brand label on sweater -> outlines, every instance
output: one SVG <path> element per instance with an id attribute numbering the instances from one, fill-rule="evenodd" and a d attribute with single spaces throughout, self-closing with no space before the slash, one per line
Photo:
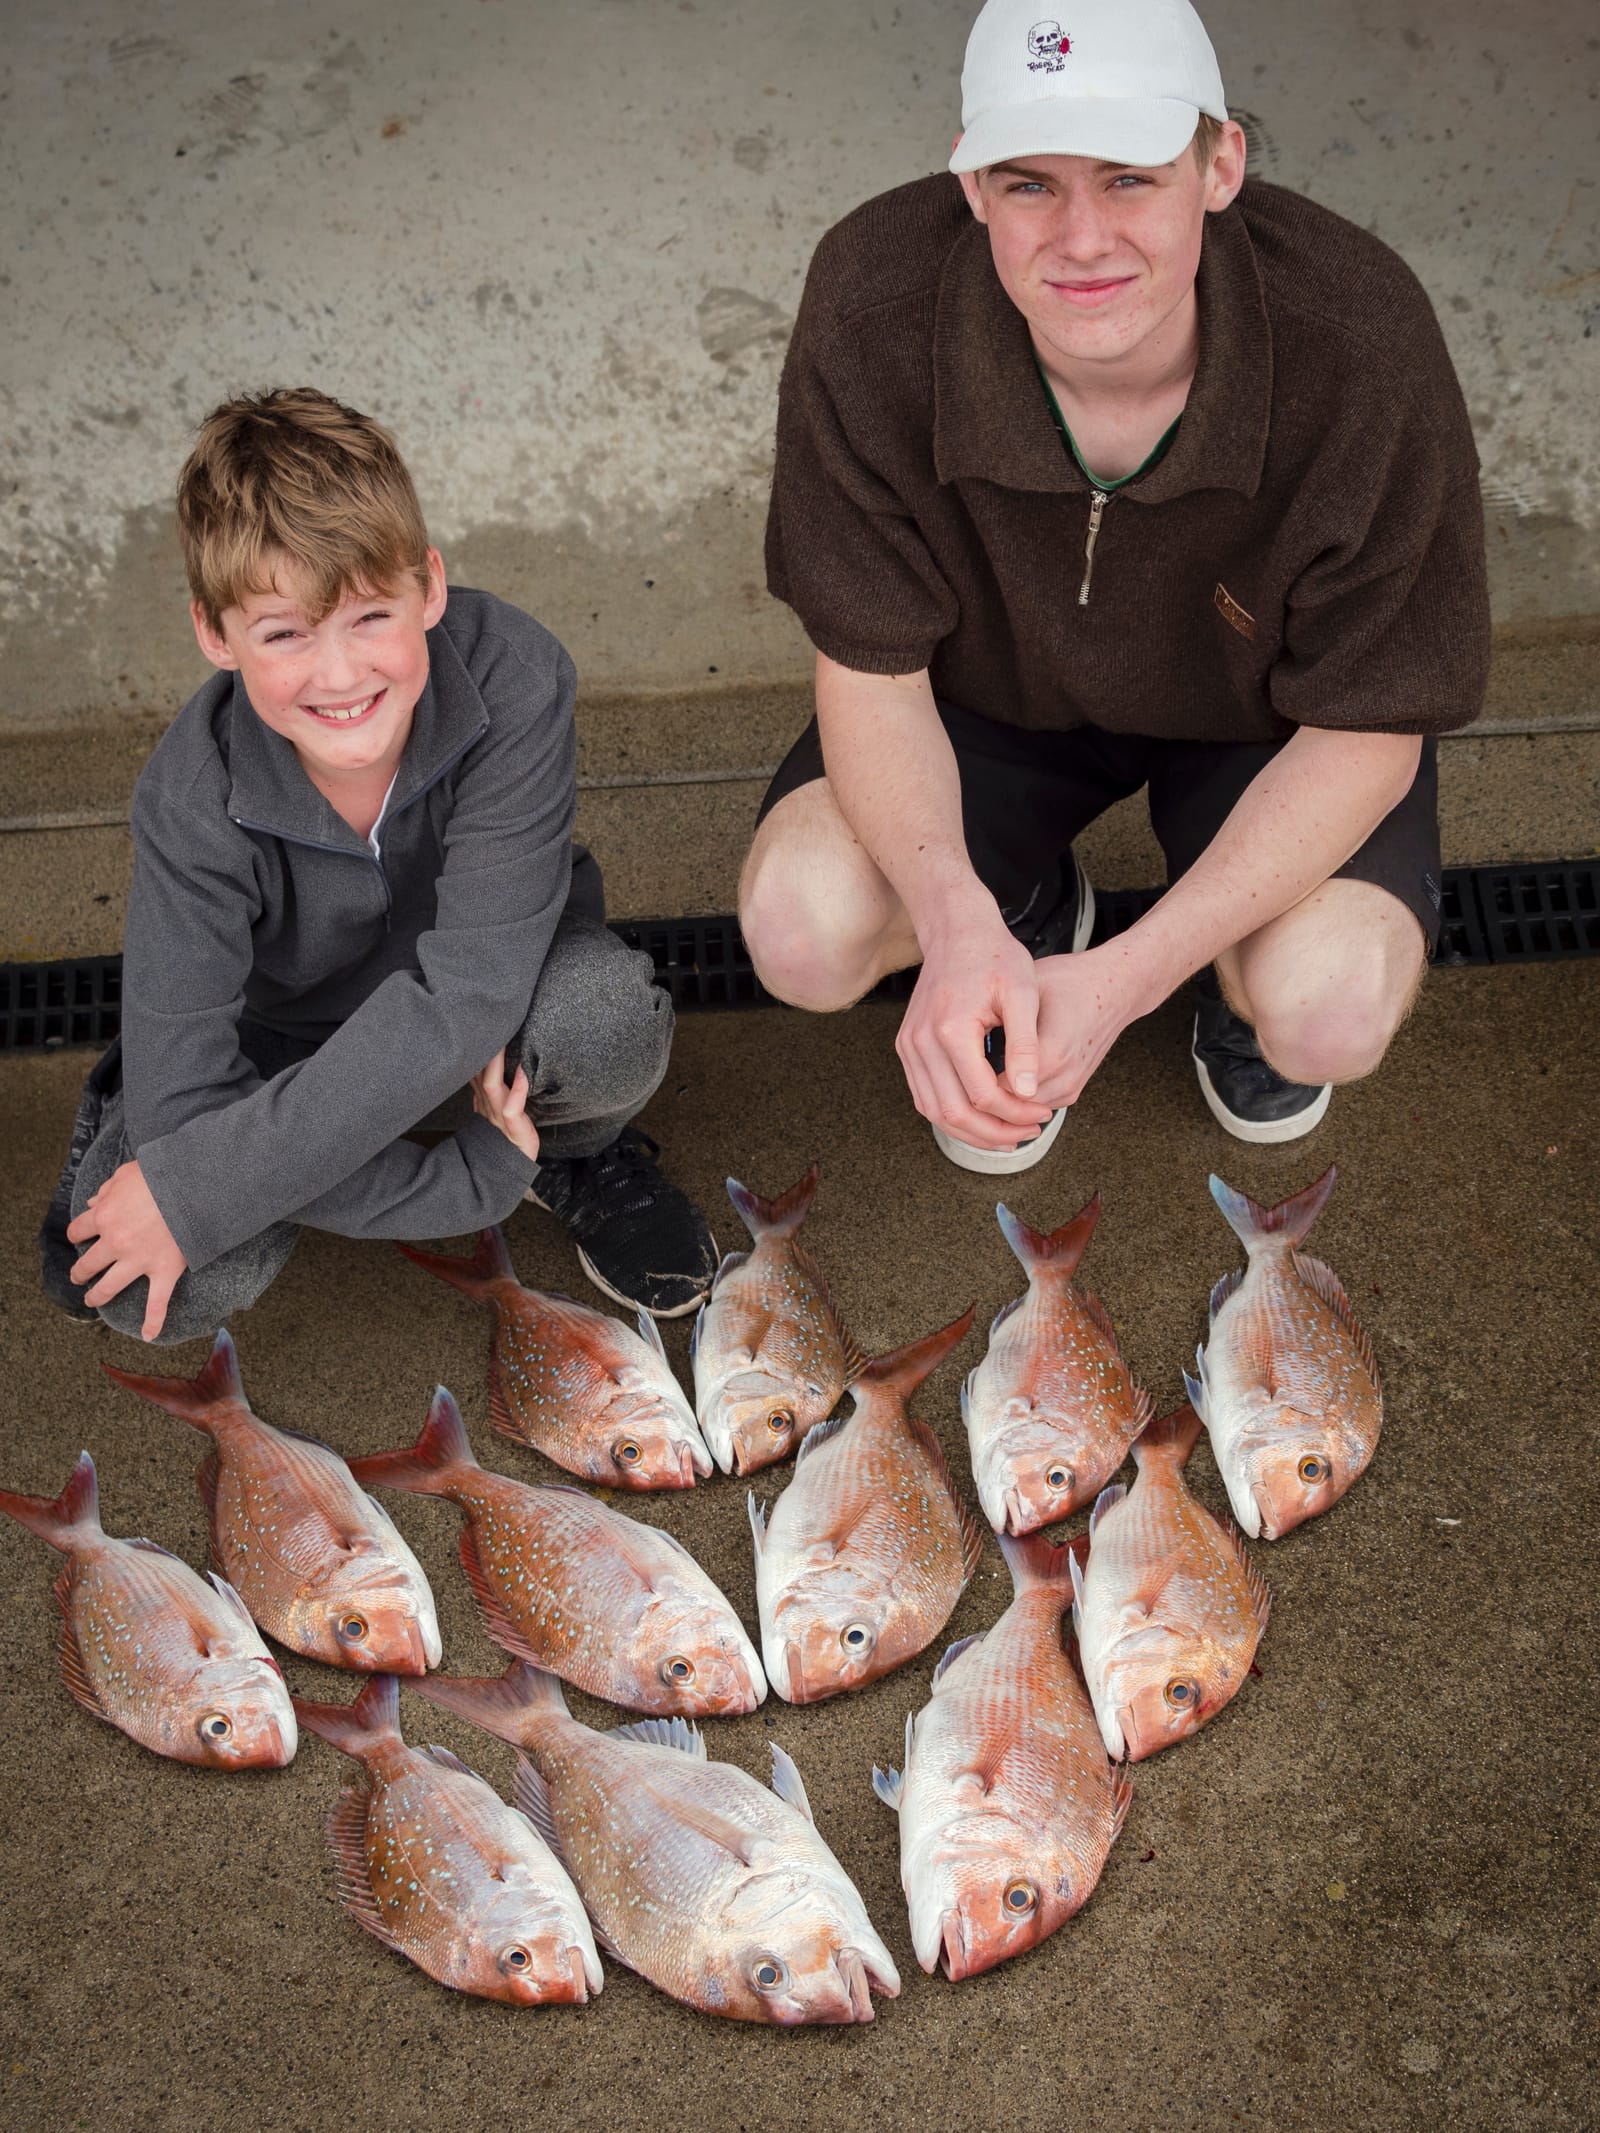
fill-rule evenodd
<path id="1" fill-rule="evenodd" d="M 1220 580 L 1215 589 L 1214 604 L 1226 622 L 1245 639 L 1253 641 L 1257 633 L 1257 626 L 1254 618 L 1232 597 Z"/>

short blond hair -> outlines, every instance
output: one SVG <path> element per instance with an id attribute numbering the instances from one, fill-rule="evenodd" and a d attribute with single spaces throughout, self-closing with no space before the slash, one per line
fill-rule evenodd
<path id="1" fill-rule="evenodd" d="M 272 588 L 276 568 L 285 563 L 302 579 L 315 624 L 352 594 L 395 592 L 408 571 L 427 590 L 429 542 L 413 483 L 387 429 L 310 386 L 230 399 L 205 418 L 179 479 L 177 497 L 179 533 L 191 595 L 212 628 L 220 633 L 223 611 Z"/>
<path id="2" fill-rule="evenodd" d="M 1206 170 L 1210 164 L 1223 129 L 1224 122 L 1204 111 L 1200 111 L 1191 146 L 1196 159 L 1202 170 Z"/>

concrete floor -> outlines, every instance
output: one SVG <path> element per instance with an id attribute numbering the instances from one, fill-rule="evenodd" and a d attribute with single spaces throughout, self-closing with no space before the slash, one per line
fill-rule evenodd
<path id="1" fill-rule="evenodd" d="M 587 2011 L 515 2012 L 450 1996 L 364 1937 L 337 1907 L 319 1820 L 348 1767 L 313 1740 L 287 1773 L 230 1779 L 164 1765 L 78 1711 L 59 1682 L 47 1551 L 8 1523 L 0 1533 L 0 1772 L 0 2116 L 20 2133 L 249 2123 L 265 2133 L 465 2133 L 532 2122 L 560 2128 L 935 2126 L 963 2133 L 1005 2126 L 1496 2128 L 1572 2133 L 1593 2123 L 1596 1961 L 1591 1539 L 1599 1506 L 1588 1386 L 1596 1353 L 1600 966 L 1436 973 L 1380 1077 L 1341 1095 L 1312 1143 L 1286 1152 L 1240 1150 L 1212 1127 L 1192 1085 L 1178 1003 L 1131 1031 L 1096 1078 L 1052 1158 L 1011 1194 L 1031 1220 L 1057 1223 L 1099 1187 L 1107 1209 L 1088 1264 L 1143 1379 L 1165 1401 L 1203 1326 L 1207 1287 L 1238 1255 L 1204 1190 L 1212 1166 L 1257 1195 L 1278 1195 L 1336 1159 L 1341 1182 L 1315 1239 L 1356 1299 L 1384 1373 L 1388 1422 L 1374 1467 L 1335 1514 L 1260 1554 L 1277 1596 L 1258 1681 L 1199 1739 L 1136 1771 L 1132 1816 L 1089 1910 L 1031 1958 L 956 1988 L 915 1970 L 898 1886 L 896 1825 L 867 1789 L 870 1763 L 892 1759 L 936 1654 L 852 1698 L 712 1726 L 712 1751 L 761 1772 L 771 1737 L 796 1754 L 819 1818 L 904 1968 L 907 1988 L 868 2031 L 774 2035 L 690 2015 L 615 1966 Z M 1018 1285 L 983 1183 L 944 1166 L 898 1090 L 890 1009 L 823 1021 L 778 1012 L 684 1019 L 671 1076 L 644 1120 L 709 1207 L 727 1170 L 774 1190 L 819 1156 L 824 1176 L 810 1237 L 869 1348 L 917 1336 L 975 1300 L 981 1324 Z M 127 1344 L 56 1318 L 34 1293 L 29 1235 L 69 1121 L 82 1057 L 9 1060 L 0 1087 L 11 1186 L 0 1248 L 6 1355 L 0 1419 L 6 1485 L 54 1493 L 84 1443 L 98 1456 L 107 1522 L 203 1559 L 194 1437 L 98 1374 Z M 543 1464 L 488 1434 L 483 1317 L 384 1249 L 311 1238 L 237 1332 L 246 1384 L 263 1413 L 359 1452 L 411 1438 L 436 1378 L 455 1388 L 481 1451 L 527 1479 Z M 722 1480 L 638 1508 L 683 1538 L 751 1620 L 753 1585 L 742 1485 Z M 437 1587 L 449 1669 L 495 1669 L 453 1555 L 458 1520 L 446 1506 L 396 1498 L 397 1514 Z M 530 1209 L 509 1226 L 520 1272 L 539 1285 L 576 1280 L 565 1239 Z M 509 1751 L 412 1701 L 406 1719 L 506 1783 Z M 921 1405 L 965 1473 L 955 1396 L 975 1340 L 934 1380 Z M 1008 1589 L 992 1546 L 948 1630 L 953 1638 L 997 1617 Z M 1214 1507 L 1224 1500 L 1203 1446 L 1194 1479 Z M 291 1664 L 297 1687 L 338 1694 L 325 1672 Z"/>

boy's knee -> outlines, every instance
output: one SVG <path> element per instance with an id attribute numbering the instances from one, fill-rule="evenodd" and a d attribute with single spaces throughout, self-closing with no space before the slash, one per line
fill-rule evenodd
<path id="1" fill-rule="evenodd" d="M 642 1106 L 666 1075 L 674 1029 L 674 1014 L 668 993 L 654 982 L 653 960 L 643 951 L 632 949 L 598 924 L 560 935 L 541 975 L 518 1044 L 535 1096 L 561 1099 L 564 1110 L 599 1115 Z"/>

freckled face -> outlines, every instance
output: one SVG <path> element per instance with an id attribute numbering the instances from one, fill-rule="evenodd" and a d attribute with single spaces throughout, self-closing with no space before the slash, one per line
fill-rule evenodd
<path id="1" fill-rule="evenodd" d="M 1203 171 L 1187 147 L 1172 163 L 1146 168 L 1118 166 L 1075 156 L 1032 156 L 961 177 L 972 211 L 988 230 L 996 271 L 1008 295 L 1029 323 L 1037 347 L 1063 361 L 1117 362 L 1165 327 L 1185 332 L 1192 313 L 1205 213 L 1228 205 L 1243 179 L 1242 135 L 1230 125 L 1208 170 Z"/>
<path id="2" fill-rule="evenodd" d="M 407 574 L 395 590 L 350 595 L 318 623 L 310 623 L 305 589 L 290 566 L 281 567 L 268 591 L 252 594 L 223 612 L 221 633 L 213 631 L 196 604 L 190 608 L 199 645 L 213 665 L 239 673 L 253 709 L 265 724 L 291 742 L 312 776 L 347 777 L 397 764 L 406 742 L 414 709 L 428 679 L 427 631 L 441 619 L 446 601 L 445 571 L 437 550 L 428 550 L 428 590 Z"/>

